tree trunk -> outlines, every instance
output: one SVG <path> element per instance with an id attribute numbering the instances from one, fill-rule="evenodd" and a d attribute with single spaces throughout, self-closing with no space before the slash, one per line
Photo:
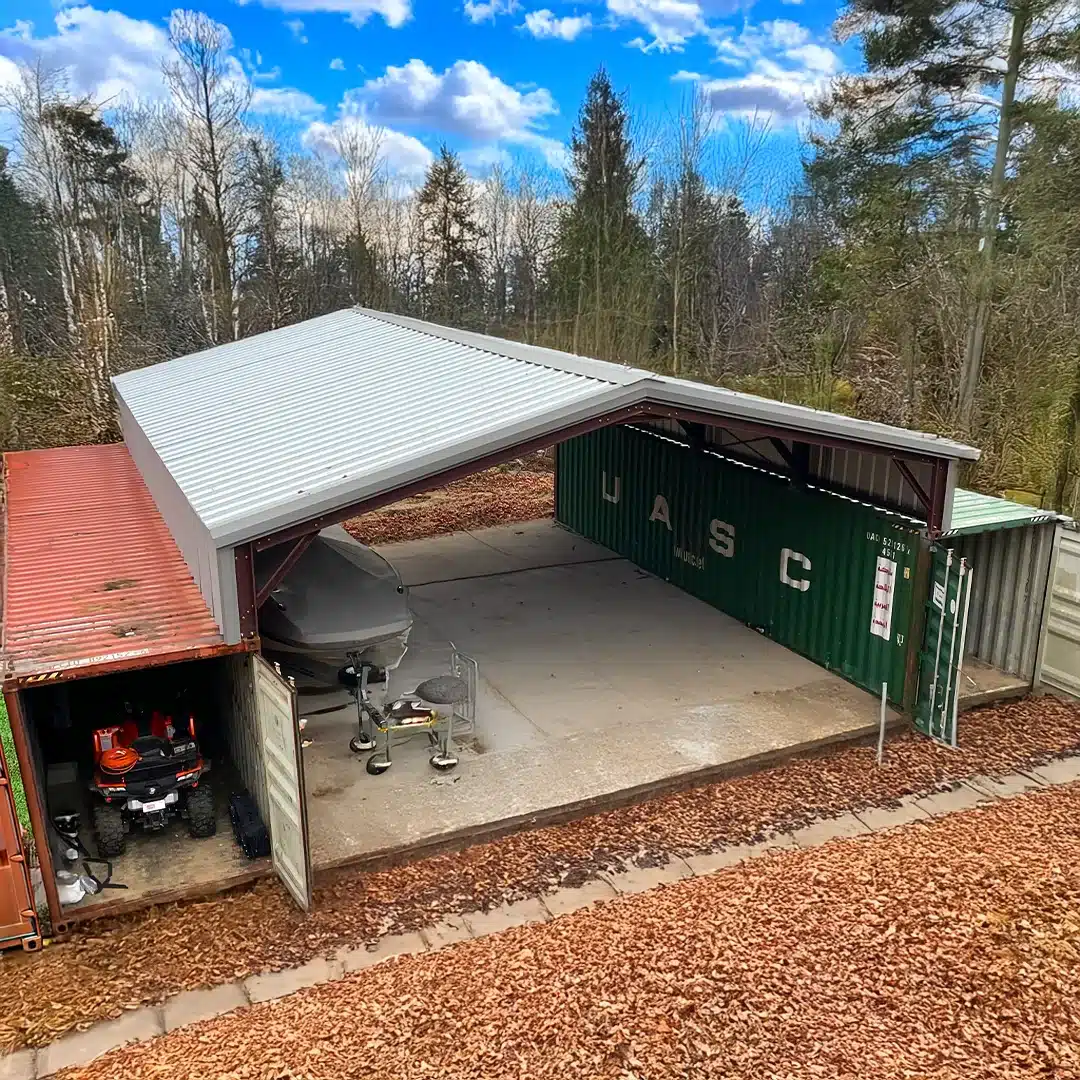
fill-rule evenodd
<path id="1" fill-rule="evenodd" d="M 957 418 L 961 431 L 966 434 L 970 432 L 991 312 L 995 243 L 1000 223 L 1001 205 L 1009 147 L 1011 143 L 1015 93 L 1021 63 L 1024 57 L 1025 36 L 1031 17 L 1030 6 L 1022 2 L 1014 11 L 1003 86 L 995 153 L 990 180 L 990 190 L 984 217 L 979 256 L 973 274 L 974 303 L 965 342 L 965 350 L 959 383 Z"/>
<path id="2" fill-rule="evenodd" d="M 1074 372 L 1072 391 L 1069 402 L 1064 433 L 1057 460 L 1053 501 L 1053 509 L 1063 512 L 1072 472 L 1072 465 L 1076 447 L 1078 430 L 1080 430 L 1080 361 Z M 1080 479 L 1076 484 L 1080 488 Z"/>

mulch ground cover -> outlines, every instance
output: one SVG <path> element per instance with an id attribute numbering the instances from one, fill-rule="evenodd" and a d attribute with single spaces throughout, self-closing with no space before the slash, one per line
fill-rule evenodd
<path id="1" fill-rule="evenodd" d="M 1080 1076 L 1080 785 L 1073 785 L 806 851 L 791 850 L 535 925 L 384 963 L 350 977 L 183 1029 L 63 1074 L 63 1080 L 147 1080 L 178 1076 L 199 1080 L 313 1080 L 417 1078 L 568 1080 L 572 1078 L 838 1078 L 842 1080 L 968 1080 Z"/>
<path id="2" fill-rule="evenodd" d="M 670 853 L 690 854 L 755 840 L 813 819 L 863 807 L 892 805 L 904 794 L 928 791 L 976 774 L 1005 774 L 1080 749 L 1080 706 L 1046 696 L 985 708 L 961 717 L 959 750 L 944 748 L 910 732 L 889 739 L 884 767 L 877 768 L 871 746 L 839 746 L 763 771 L 694 788 L 558 826 L 523 832 L 489 843 L 382 871 L 342 873 L 316 888 L 313 912 L 302 915 L 273 879 L 203 901 L 172 905 L 85 926 L 66 941 L 35 955 L 7 954 L 0 962 L 0 1048 L 46 1044 L 67 1031 L 184 990 L 216 984 L 291 965 L 398 930 L 421 928 L 447 914 L 479 909 L 583 881 L 601 869 L 624 863 L 662 863 Z"/>
<path id="3" fill-rule="evenodd" d="M 492 526 L 525 522 L 553 516 L 554 510 L 554 477 L 550 455 L 541 454 L 479 473 L 346 522 L 345 527 L 355 538 L 369 545 L 385 544 Z"/>

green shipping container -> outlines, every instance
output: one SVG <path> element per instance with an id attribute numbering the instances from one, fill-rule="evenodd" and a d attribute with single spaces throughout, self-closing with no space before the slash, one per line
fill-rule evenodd
<path id="1" fill-rule="evenodd" d="M 609 427 L 565 442 L 557 448 L 556 520 L 877 695 L 886 681 L 890 702 L 903 703 L 920 532 L 873 508 L 845 498 L 802 487 L 767 472 L 738 464 L 637 427 Z"/>

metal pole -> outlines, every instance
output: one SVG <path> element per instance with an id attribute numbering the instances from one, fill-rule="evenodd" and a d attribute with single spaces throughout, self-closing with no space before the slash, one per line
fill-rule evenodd
<path id="1" fill-rule="evenodd" d="M 953 616 L 953 624 L 950 644 L 948 664 L 948 675 L 944 697 L 943 712 L 943 724 L 947 725 L 948 713 L 952 710 L 954 663 L 966 572 L 966 558 L 961 558 L 960 563 L 957 594 Z M 955 745 L 955 730 L 953 730 L 946 741 L 951 745 Z M 953 728 L 955 729 L 955 712 L 952 716 Z M 942 735 L 946 734 L 947 726 L 943 726 Z"/>
<path id="2" fill-rule="evenodd" d="M 879 734 L 877 752 L 877 766 L 883 765 L 883 758 L 886 724 L 888 683 L 883 681 L 882 686 L 880 717 Z"/>
<path id="3" fill-rule="evenodd" d="M 956 685 L 954 690 L 952 746 L 957 748 L 958 704 L 963 661 L 966 645 L 966 636 L 969 614 L 972 586 L 973 568 L 969 568 L 967 579 L 967 590 L 964 602 L 963 620 L 960 633 L 960 644 Z"/>
<path id="4" fill-rule="evenodd" d="M 940 613 L 934 664 L 934 672 L 930 692 L 929 735 L 934 736 L 934 716 L 936 708 L 936 692 L 939 676 L 939 669 L 943 630 L 947 605 L 950 571 L 953 559 L 953 549 L 949 548 L 947 552 L 945 569 L 944 592 Z M 933 584 L 931 590 L 931 603 L 934 604 L 933 589 Z"/>

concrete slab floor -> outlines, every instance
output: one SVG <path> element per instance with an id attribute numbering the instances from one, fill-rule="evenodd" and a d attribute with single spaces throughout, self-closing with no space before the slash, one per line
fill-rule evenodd
<path id="1" fill-rule="evenodd" d="M 986 663 L 969 656 L 963 663 L 960 678 L 959 707 L 961 711 L 994 701 L 1025 695 L 1030 690 L 1031 680 L 1008 674 Z"/>
<path id="2" fill-rule="evenodd" d="M 915 804 L 932 816 L 937 816 L 993 802 L 993 797 L 976 787 L 960 782 L 947 789 L 933 793 L 915 800 Z"/>
<path id="3" fill-rule="evenodd" d="M 481 675 L 475 737 L 462 742 L 458 769 L 442 775 L 429 768 L 427 743 L 419 737 L 395 748 L 393 768 L 378 777 L 366 774 L 363 758 L 347 749 L 356 724 L 355 708 L 344 692 L 301 699 L 301 714 L 309 716 L 305 757 L 313 862 L 317 870 L 401 848 L 469 834 L 495 822 L 524 821 L 558 808 L 585 808 L 625 790 L 664 784 L 699 771 L 850 734 L 878 723 L 878 704 L 872 696 L 663 581 L 545 521 L 380 548 L 393 561 L 408 560 L 411 580 L 432 582 L 409 589 L 416 620 L 406 660 L 392 676 L 391 693 L 410 691 L 423 678 L 447 670 L 452 644 L 476 658 Z M 446 572 L 478 574 L 445 581 Z M 487 563 L 480 559 L 481 546 L 494 552 Z M 518 566 L 504 570 L 510 556 Z"/>
<path id="4" fill-rule="evenodd" d="M 872 831 L 876 831 L 918 821 L 927 821 L 930 817 L 929 812 L 921 808 L 912 797 L 908 796 L 899 800 L 899 805 L 894 807 L 870 807 L 855 811 L 855 816 Z"/>
<path id="5" fill-rule="evenodd" d="M 544 566 L 617 559 L 611 551 L 557 526 L 549 518 L 536 521 L 455 533 L 426 539 L 382 545 L 377 548 L 396 568 L 407 587 Z"/>

